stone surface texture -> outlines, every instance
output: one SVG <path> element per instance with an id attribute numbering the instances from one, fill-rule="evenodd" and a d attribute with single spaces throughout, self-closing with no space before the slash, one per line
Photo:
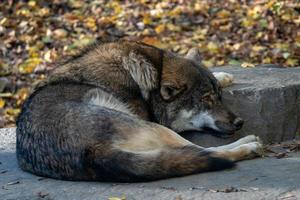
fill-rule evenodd
<path id="1" fill-rule="evenodd" d="M 253 68 L 244 68 L 237 66 L 229 66 L 214 68 L 210 70 L 214 72 L 226 72 L 234 75 L 234 84 L 226 88 L 224 88 L 223 97 L 225 104 L 233 111 L 245 120 L 244 127 L 237 133 L 242 136 L 252 134 L 260 136 L 265 143 L 278 142 L 295 138 L 300 131 L 300 67 L 290 68 L 282 68 L 275 65 L 266 65 Z"/>
<path id="2" fill-rule="evenodd" d="M 183 177 L 145 183 L 124 184 L 93 182 L 75 182 L 50 179 L 40 177 L 21 171 L 17 165 L 15 153 L 15 128 L 8 129 L 0 129 L 0 200 L 64 200 L 68 199 L 77 200 L 106 200 L 112 197 L 126 197 L 126 200 L 197 200 L 205 199 L 224 200 L 270 200 L 279 199 L 286 200 L 293 200 L 300 199 L 300 152 L 291 154 L 290 157 L 280 159 L 272 158 L 262 158 L 240 162 L 236 168 L 217 172 L 205 173 Z"/>

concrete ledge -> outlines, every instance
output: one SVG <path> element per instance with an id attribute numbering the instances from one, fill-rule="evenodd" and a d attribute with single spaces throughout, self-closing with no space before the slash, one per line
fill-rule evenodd
<path id="1" fill-rule="evenodd" d="M 212 71 L 216 72 L 227 72 L 234 75 L 234 85 L 224 89 L 224 93 L 223 95 L 225 103 L 233 111 L 241 116 L 246 121 L 242 130 L 238 133 L 242 136 L 253 134 L 260 136 L 265 143 L 278 142 L 295 138 L 300 131 L 300 67 L 292 68 L 280 68 L 275 65 L 266 65 L 253 68 L 247 68 L 227 66 L 223 67 L 213 68 Z"/>
<path id="2" fill-rule="evenodd" d="M 80 200 L 84 199 L 89 200 L 105 200 L 111 197 L 126 197 L 126 200 L 152 200 L 156 199 L 161 200 L 216 199 L 214 200 L 267 199 L 286 199 L 291 200 L 300 199 L 300 175 L 299 171 L 300 161 L 300 152 L 294 153 L 285 158 L 280 159 L 272 158 L 257 159 L 248 161 L 240 162 L 236 168 L 229 170 L 195 175 L 146 183 L 126 184 L 121 184 L 94 182 L 78 182 L 64 181 L 42 178 L 22 171 L 18 168 L 15 155 L 15 128 L 9 129 L 0 129 L 0 200 L 7 200 L 17 199 L 24 200 L 39 200 L 43 199 L 52 200 L 63 200 L 67 199 Z"/>

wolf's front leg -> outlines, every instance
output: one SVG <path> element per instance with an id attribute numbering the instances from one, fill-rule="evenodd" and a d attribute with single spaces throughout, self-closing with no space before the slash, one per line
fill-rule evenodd
<path id="1" fill-rule="evenodd" d="M 251 135 L 244 137 L 233 143 L 227 145 L 216 147 L 212 147 L 207 149 L 217 152 L 220 156 L 229 159 L 233 161 L 238 161 L 247 159 L 251 159 L 255 157 L 258 157 L 263 155 L 263 146 L 261 141 L 258 136 Z"/>

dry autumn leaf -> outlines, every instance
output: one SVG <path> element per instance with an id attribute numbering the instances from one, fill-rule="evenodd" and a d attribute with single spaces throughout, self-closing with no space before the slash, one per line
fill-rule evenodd
<path id="1" fill-rule="evenodd" d="M 5 100 L 1 98 L 0 99 L 0 108 L 3 108 L 5 105 Z"/>
<path id="2" fill-rule="evenodd" d="M 255 65 L 251 63 L 249 63 L 245 62 L 240 65 L 244 68 L 251 68 L 255 67 Z"/>

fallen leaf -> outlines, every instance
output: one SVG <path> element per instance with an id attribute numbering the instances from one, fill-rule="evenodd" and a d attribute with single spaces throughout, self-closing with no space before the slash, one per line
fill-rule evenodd
<path id="1" fill-rule="evenodd" d="M 5 185 L 13 185 L 20 184 L 20 181 L 12 181 L 14 182 L 10 182 Z"/>
<path id="2" fill-rule="evenodd" d="M 53 34 L 55 38 L 60 39 L 65 38 L 68 34 L 68 32 L 64 29 L 57 29 L 53 31 Z"/>
<path id="3" fill-rule="evenodd" d="M 109 197 L 108 200 L 126 200 L 126 197 Z"/>
<path id="4" fill-rule="evenodd" d="M 158 35 L 159 34 L 165 31 L 166 30 L 166 26 L 163 24 L 159 24 L 161 25 L 156 26 L 155 31 Z"/>
<path id="5" fill-rule="evenodd" d="M 244 62 L 240 65 L 244 68 L 251 68 L 255 67 L 255 65 L 251 63 L 245 62 Z"/>
<path id="6" fill-rule="evenodd" d="M 3 108 L 5 105 L 5 100 L 2 98 L 0 98 L 0 108 Z"/>

